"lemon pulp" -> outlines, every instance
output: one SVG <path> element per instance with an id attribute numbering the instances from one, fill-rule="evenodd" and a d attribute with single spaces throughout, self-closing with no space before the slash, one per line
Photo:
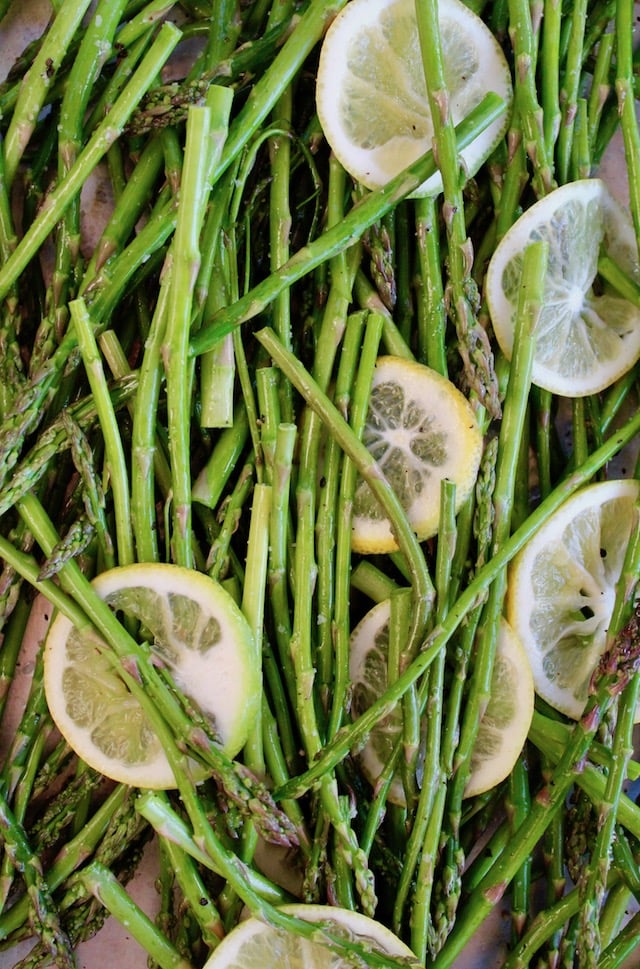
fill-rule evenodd
<path id="1" fill-rule="evenodd" d="M 523 642 L 531 663 L 536 691 L 554 708 L 572 718 L 579 718 L 587 699 L 590 680 L 604 647 L 615 598 L 615 591 L 632 528 L 637 528 L 636 504 L 640 488 L 637 481 L 623 479 L 596 483 L 577 492 L 553 514 L 512 562 L 509 572 L 507 612 L 510 621 Z"/>
<path id="2" fill-rule="evenodd" d="M 339 13 L 326 33 L 319 61 L 316 96 L 318 115 L 326 137 L 339 161 L 350 174 L 368 188 L 377 189 L 432 147 L 433 128 L 426 90 L 413 0 L 352 0 Z M 490 92 L 496 93 L 509 104 L 513 95 L 509 69 L 499 44 L 481 19 L 459 0 L 441 0 L 439 7 L 440 30 L 451 117 L 456 124 Z M 509 118 L 495 122 L 461 153 L 467 173 L 473 176 L 503 135 Z M 434 195 L 441 190 L 441 178 L 438 172 L 422 185 L 416 195 Z"/>
<path id="3" fill-rule="evenodd" d="M 427 366 L 400 357 L 384 356 L 378 359 L 374 373 L 363 440 L 396 494 L 418 538 L 423 540 L 437 533 L 439 522 L 441 482 L 446 479 L 456 484 L 456 510 L 461 507 L 475 484 L 482 448 L 482 435 L 471 405 L 452 382 Z M 352 523 L 352 546 L 355 551 L 365 553 L 381 553 L 397 550 L 397 544 L 383 510 L 366 482 L 360 479 L 355 490 Z"/>
<path id="4" fill-rule="evenodd" d="M 480 723 L 471 760 L 471 771 L 465 790 L 467 797 L 487 791 L 505 779 L 511 771 L 524 745 L 533 714 L 534 688 L 532 673 L 524 647 L 508 623 L 503 619 L 500 624 L 489 701 Z M 351 636 L 350 677 L 352 684 L 351 712 L 354 718 L 364 713 L 384 691 L 388 682 L 388 661 L 390 600 L 384 600 L 373 607 L 356 626 Z M 372 785 L 376 784 L 384 767 L 389 761 L 402 731 L 401 707 L 397 706 L 374 727 L 358 756 L 362 771 Z M 404 806 L 405 796 L 400 775 L 393 777 L 388 794 L 388 801 Z M 419 760 L 417 782 L 421 782 Z"/>
<path id="5" fill-rule="evenodd" d="M 640 276 L 635 235 L 631 221 L 602 181 L 594 178 L 575 181 L 555 190 L 531 206 L 510 228 L 496 248 L 488 266 L 485 284 L 487 301 L 496 338 L 507 359 L 511 358 L 524 251 L 531 240 L 544 239 L 550 244 L 540 321 L 536 330 L 532 381 L 543 389 L 568 397 L 586 396 L 601 391 L 630 369 L 640 356 L 640 310 L 604 284 L 601 292 L 595 292 L 600 254 L 606 254 L 628 275 L 638 281 Z"/>
<path id="6" fill-rule="evenodd" d="M 155 663 L 165 668 L 178 688 L 190 698 L 210 721 L 225 751 L 232 757 L 239 752 L 258 713 L 260 690 L 260 660 L 248 622 L 227 592 L 206 575 L 169 564 L 140 564 L 106 570 L 92 582 L 96 591 L 114 609 L 138 624 L 140 638 L 148 643 Z M 116 659 L 95 631 L 77 631 L 66 617 L 58 613 L 50 626 L 45 645 L 45 689 L 51 714 L 62 734 L 82 759 L 109 778 L 140 787 L 168 788 L 175 785 L 174 777 L 162 747 L 140 707 L 117 672 Z"/>

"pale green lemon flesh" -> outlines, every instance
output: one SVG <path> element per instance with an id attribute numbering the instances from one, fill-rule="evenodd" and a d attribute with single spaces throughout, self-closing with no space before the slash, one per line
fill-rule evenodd
<path id="1" fill-rule="evenodd" d="M 95 591 L 133 628 L 139 641 L 147 643 L 157 665 L 162 666 L 181 692 L 205 715 L 226 753 L 234 757 L 242 747 L 258 712 L 260 692 L 260 658 L 249 626 L 227 591 L 203 574 L 171 565 L 143 564 L 111 569 L 94 580 Z M 58 613 L 48 632 L 45 650 L 45 687 L 52 716 L 71 746 L 85 761 L 108 777 L 140 787 L 170 788 L 176 783 L 161 744 L 150 727 L 140 705 L 117 672 L 118 660 L 97 633 L 76 630 L 67 618 Z"/>
<path id="2" fill-rule="evenodd" d="M 585 706 L 591 677 L 604 648 L 615 597 L 615 591 L 632 528 L 638 528 L 635 508 L 640 486 L 634 480 L 612 480 L 591 485 L 575 494 L 546 522 L 512 563 L 509 574 L 508 616 L 525 647 L 532 667 L 536 691 L 553 707 L 572 718 L 579 718 Z"/>
<path id="3" fill-rule="evenodd" d="M 598 279 L 598 259 L 607 254 L 630 278 L 640 281 L 640 274 L 634 230 L 631 221 L 601 180 L 595 178 L 572 182 L 554 191 L 530 207 L 506 233 L 490 260 L 485 283 L 487 300 L 496 337 L 505 357 L 511 359 L 524 252 L 530 242 L 543 238 L 550 245 L 540 319 L 536 329 L 532 381 L 546 390 L 568 397 L 586 396 L 603 390 L 632 367 L 640 356 L 640 310 Z"/>
<path id="4" fill-rule="evenodd" d="M 532 673 L 524 647 L 508 623 L 503 620 L 500 625 L 492 676 L 491 696 L 481 720 L 472 755 L 470 776 L 465 789 L 467 797 L 489 790 L 508 776 L 524 745 L 533 714 L 534 690 Z M 390 600 L 385 600 L 372 607 L 355 628 L 351 636 L 350 659 L 350 676 L 352 684 L 351 714 L 355 719 L 363 713 L 381 696 L 388 684 L 388 663 Z M 401 707 L 397 707 L 373 728 L 364 746 L 357 754 L 363 773 L 374 787 L 384 768 L 388 764 L 402 730 Z M 392 780 L 388 793 L 388 800 L 402 806 L 406 801 L 400 772 Z M 417 783 L 421 782 L 419 757 Z"/>
<path id="5" fill-rule="evenodd" d="M 461 507 L 475 484 L 482 448 L 482 435 L 475 415 L 468 401 L 450 381 L 429 367 L 398 357 L 384 356 L 379 358 L 375 368 L 363 441 L 395 492 L 416 535 L 422 540 L 436 534 L 439 524 L 441 482 L 446 479 L 456 485 L 456 510 Z M 361 553 L 376 553 L 392 551 L 398 547 L 384 511 L 366 482 L 360 479 L 355 489 L 352 526 L 352 548 Z"/>
<path id="6" fill-rule="evenodd" d="M 317 904 L 291 904 L 281 909 L 292 916 L 318 925 L 317 938 L 312 939 L 268 925 L 262 920 L 251 918 L 241 922 L 228 934 L 206 962 L 204 969 L 273 969 L 351 969 L 356 964 L 353 959 L 322 944 L 322 929 L 324 925 L 333 935 L 360 943 L 364 949 L 400 958 L 415 959 L 410 949 L 381 923 L 362 914 L 347 909 Z"/>

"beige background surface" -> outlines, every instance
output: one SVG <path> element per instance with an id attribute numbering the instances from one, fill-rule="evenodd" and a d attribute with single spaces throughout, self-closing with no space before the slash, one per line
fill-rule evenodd
<path id="1" fill-rule="evenodd" d="M 94 939 L 80 946 L 78 953 L 78 969 L 146 969 L 146 954 L 121 925 L 111 919 Z M 20 4 L 15 6 L 0 27 L 0 81 L 4 78 L 15 57 L 29 41 L 39 35 L 49 16 L 50 6 L 47 0 L 25 0 Z M 498 911 L 491 924 L 484 927 L 466 958 L 458 960 L 457 969 L 493 969 L 501 964 L 498 941 L 503 931 L 508 931 L 506 918 Z M 131 894 L 149 915 L 154 915 L 156 896 L 153 881 L 156 862 L 155 847 L 151 844 L 137 877 L 129 887 Z M 623 154 L 619 137 L 612 146 L 603 164 L 601 173 L 609 182 L 620 199 L 625 202 L 627 198 L 627 186 L 620 174 L 623 169 Z M 17 674 L 12 699 L 16 708 L 20 710 L 21 700 L 28 688 L 31 665 L 27 656 Z M 0 969 L 11 969 L 29 950 L 30 942 L 9 951 L 0 952 Z M 93 207 L 96 203 L 88 196 L 85 205 L 86 222 L 94 228 L 102 219 Z M 31 640 L 35 646 L 42 634 L 42 628 L 33 628 Z M 0 738 L 0 753 L 7 744 L 7 736 Z"/>

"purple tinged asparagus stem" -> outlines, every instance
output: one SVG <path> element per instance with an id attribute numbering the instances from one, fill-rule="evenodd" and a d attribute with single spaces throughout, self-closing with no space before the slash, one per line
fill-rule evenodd
<path id="1" fill-rule="evenodd" d="M 69 940 L 61 925 L 59 914 L 52 899 L 50 890 L 43 873 L 41 860 L 33 851 L 23 827 L 16 819 L 7 802 L 4 791 L 0 791 L 0 828 L 6 851 L 17 870 L 21 872 L 25 882 L 36 929 L 50 956 L 59 969 L 75 969 L 75 961 Z"/>
<path id="2" fill-rule="evenodd" d="M 12 118 L 4 140 L 4 157 L 6 178 L 9 185 L 13 182 L 19 162 L 26 149 L 45 101 L 48 89 L 52 84 L 67 49 L 89 6 L 90 0 L 80 0 L 76 3 L 63 5 L 53 21 L 26 77 L 21 85 Z"/>

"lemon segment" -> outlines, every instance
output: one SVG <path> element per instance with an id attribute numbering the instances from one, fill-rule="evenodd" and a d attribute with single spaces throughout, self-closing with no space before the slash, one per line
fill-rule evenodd
<path id="1" fill-rule="evenodd" d="M 212 724 L 227 755 L 234 756 L 240 751 L 258 714 L 261 682 L 260 657 L 249 625 L 229 594 L 218 584 L 202 573 L 168 564 L 140 564 L 114 568 L 99 575 L 92 583 L 97 594 L 117 611 L 139 624 L 139 634 L 149 645 L 155 664 L 166 668 L 178 688 L 189 697 Z M 97 633 L 79 633 L 64 615 L 56 614 L 47 633 L 44 658 L 45 691 L 51 715 L 63 736 L 82 759 L 109 778 L 138 787 L 161 789 L 175 787 L 175 780 L 163 749 L 140 707 L 115 669 L 113 655 Z"/>
<path id="2" fill-rule="evenodd" d="M 580 397 L 600 392 L 634 366 L 640 355 L 640 309 L 603 284 L 599 293 L 594 290 L 600 254 L 606 254 L 631 278 L 640 281 L 640 273 L 634 229 L 630 219 L 602 181 L 596 178 L 575 181 L 555 190 L 527 209 L 507 232 L 496 248 L 488 266 L 485 284 L 487 301 L 496 338 L 506 358 L 511 359 L 524 251 L 529 243 L 544 238 L 550 244 L 542 310 L 536 333 L 532 380 L 539 387 L 566 397 Z"/>
<path id="3" fill-rule="evenodd" d="M 592 484 L 570 497 L 545 523 L 516 557 L 510 566 L 507 601 L 508 618 L 524 644 L 531 664 L 536 692 L 550 705 L 567 716 L 576 719 L 581 716 L 587 699 L 590 680 L 604 648 L 615 598 L 615 587 L 619 577 L 632 528 L 638 527 L 635 509 L 640 489 L 638 481 L 623 479 Z"/>
<path id="4" fill-rule="evenodd" d="M 353 630 L 350 638 L 349 673 L 351 684 L 351 715 L 355 720 L 368 709 L 384 691 L 388 684 L 388 663 L 390 600 L 386 599 L 378 603 L 368 611 Z M 364 776 L 374 788 L 384 767 L 389 761 L 402 729 L 401 709 L 397 706 L 375 725 L 358 755 L 358 762 Z M 397 774 L 391 782 L 387 796 L 389 802 L 405 807 L 406 801 L 401 777 Z"/>
<path id="5" fill-rule="evenodd" d="M 363 441 L 395 492 L 418 538 L 423 541 L 437 533 L 439 522 L 441 481 L 448 479 L 456 484 L 456 511 L 462 506 L 475 484 L 482 450 L 482 435 L 471 405 L 452 382 L 427 366 L 400 357 L 384 356 L 378 359 L 374 372 Z M 352 522 L 352 548 L 359 553 L 386 553 L 398 548 L 388 520 L 368 484 L 361 479 L 355 489 Z"/>
<path id="6" fill-rule="evenodd" d="M 203 969 L 275 969 L 351 969 L 355 965 L 354 959 L 345 957 L 323 945 L 321 924 L 318 925 L 318 940 L 312 940 L 267 924 L 262 920 L 251 917 L 239 923 L 223 940 L 205 964 Z M 415 956 L 403 942 L 381 923 L 360 913 L 343 908 L 316 904 L 292 904 L 282 907 L 282 911 L 308 922 L 326 924 L 333 934 L 360 943 L 365 947 L 379 953 L 409 960 L 408 964 L 415 964 Z"/>
<path id="7" fill-rule="evenodd" d="M 471 772 L 465 788 L 465 798 L 482 793 L 496 786 L 508 776 L 523 748 L 532 719 L 534 704 L 534 686 L 532 672 L 524 646 L 506 621 L 500 623 L 489 701 L 480 723 L 471 760 Z M 357 719 L 387 688 L 390 600 L 384 600 L 369 610 L 352 632 L 350 647 L 350 676 L 352 684 L 351 714 Z M 397 706 L 373 728 L 365 744 L 357 755 L 363 774 L 374 787 L 391 756 L 402 730 L 401 709 Z M 401 778 L 398 773 L 392 780 L 386 799 L 403 807 L 406 802 Z M 419 758 L 417 782 L 422 783 L 422 764 Z"/>
<path id="8" fill-rule="evenodd" d="M 492 678 L 491 693 L 489 701 L 481 719 L 471 758 L 471 772 L 465 788 L 465 796 L 469 797 L 483 793 L 505 780 L 512 770 L 524 746 L 534 712 L 534 681 L 528 657 L 520 638 L 506 621 L 502 619 L 499 629 Z"/>
<path id="9" fill-rule="evenodd" d="M 316 93 L 317 111 L 326 139 L 341 164 L 355 179 L 370 189 L 378 189 L 432 147 L 433 128 L 427 95 L 413 0 L 352 0 L 339 13 L 325 35 L 319 62 Z M 512 86 L 507 62 L 496 39 L 478 16 L 459 0 L 440 0 L 439 13 L 445 77 L 450 97 L 450 113 L 455 124 L 461 121 L 490 91 L 497 94 L 509 105 L 512 99 Z M 474 175 L 504 134 L 508 121 L 508 111 L 460 153 L 468 174 Z M 437 172 L 414 193 L 419 196 L 438 194 L 443 184 Z"/>

